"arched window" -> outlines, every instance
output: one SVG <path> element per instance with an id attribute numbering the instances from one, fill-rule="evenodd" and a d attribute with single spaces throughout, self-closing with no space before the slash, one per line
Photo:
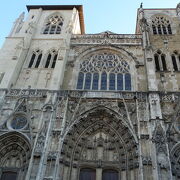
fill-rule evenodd
<path id="1" fill-rule="evenodd" d="M 97 73 L 93 73 L 93 80 L 92 89 L 94 90 L 98 90 L 98 85 L 99 87 L 98 83 L 99 85 L 99 74 Z"/>
<path id="2" fill-rule="evenodd" d="M 115 90 L 115 74 L 114 73 L 110 73 L 109 78 L 109 90 Z"/>
<path id="3" fill-rule="evenodd" d="M 85 85 L 84 89 L 88 89 L 87 90 L 91 88 L 91 73 L 87 73 L 86 76 L 85 81 Z"/>
<path id="4" fill-rule="evenodd" d="M 176 52 L 178 51 L 174 51 L 174 54 L 171 55 L 172 63 L 174 72 L 175 71 L 180 71 L 180 55 Z"/>
<path id="5" fill-rule="evenodd" d="M 78 89 L 107 90 L 131 90 L 132 86 L 131 85 L 131 76 L 129 72 L 130 68 L 129 64 L 120 57 L 118 55 L 107 53 L 103 53 L 101 54 L 96 54 L 91 56 L 84 61 L 80 63 L 80 71 L 76 88 Z M 84 74 L 86 74 L 85 78 L 84 79 Z"/>
<path id="6" fill-rule="evenodd" d="M 96 171 L 93 169 L 87 168 L 83 168 L 85 169 L 81 169 L 80 172 L 80 176 L 79 180 L 96 180 Z"/>
<path id="7" fill-rule="evenodd" d="M 31 58 L 28 68 L 31 68 L 33 65 L 36 55 L 34 52 L 31 57 Z"/>
<path id="8" fill-rule="evenodd" d="M 105 170 L 103 171 L 102 180 L 118 180 L 119 179 L 118 175 L 119 176 L 118 172 L 115 170 Z"/>
<path id="9" fill-rule="evenodd" d="M 155 67 L 156 71 L 167 71 L 166 58 L 167 57 L 163 54 L 162 53 L 162 52 L 158 50 L 156 54 L 154 56 Z"/>
<path id="10" fill-rule="evenodd" d="M 171 26 L 170 21 L 169 19 L 163 16 L 155 16 L 152 20 L 152 31 L 154 35 L 158 34 L 160 35 L 165 34 L 163 35 L 172 34 Z"/>
<path id="11" fill-rule="evenodd" d="M 78 77 L 77 88 L 78 89 L 83 89 L 84 75 L 84 73 L 80 72 Z"/>
<path id="12" fill-rule="evenodd" d="M 117 90 L 123 90 L 123 83 L 124 85 L 123 80 L 123 74 L 119 74 L 121 73 L 117 74 Z"/>
<path id="13" fill-rule="evenodd" d="M 44 68 L 54 68 L 56 63 L 58 54 L 57 51 L 53 50 L 50 52 L 49 53 L 46 60 Z"/>
<path id="14" fill-rule="evenodd" d="M 42 52 L 39 50 L 35 50 L 37 51 L 34 51 L 32 55 L 29 63 L 28 68 L 38 68 L 40 64 L 42 57 Z"/>
<path id="15" fill-rule="evenodd" d="M 106 72 L 103 72 L 101 75 L 101 90 L 107 90 L 107 76 Z"/>
<path id="16" fill-rule="evenodd" d="M 35 68 L 38 68 L 41 61 L 42 55 L 43 54 L 39 54 L 35 65 Z"/>
<path id="17" fill-rule="evenodd" d="M 63 20 L 64 21 L 62 17 L 57 15 L 56 15 L 49 17 L 49 18 L 46 23 L 44 29 L 43 34 L 60 34 L 62 29 L 63 24 Z"/>
<path id="18" fill-rule="evenodd" d="M 131 78 L 130 74 L 125 74 L 125 90 L 131 90 Z"/>

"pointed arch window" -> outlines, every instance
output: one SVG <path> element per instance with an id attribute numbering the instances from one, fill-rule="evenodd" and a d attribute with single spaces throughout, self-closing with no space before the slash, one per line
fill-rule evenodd
<path id="1" fill-rule="evenodd" d="M 163 54 L 162 53 L 159 49 L 156 54 L 154 56 L 155 67 L 156 71 L 167 71 L 166 56 Z"/>
<path id="2" fill-rule="evenodd" d="M 52 50 L 52 52 L 51 50 L 47 56 L 44 68 L 55 68 L 56 63 L 58 55 L 58 54 L 56 50 Z"/>
<path id="3" fill-rule="evenodd" d="M 85 81 L 85 85 L 84 89 L 86 89 L 87 90 L 91 88 L 91 73 L 87 73 L 86 76 Z"/>
<path id="4" fill-rule="evenodd" d="M 107 90 L 107 73 L 105 72 L 104 71 L 101 75 L 101 90 Z"/>
<path id="5" fill-rule="evenodd" d="M 132 89 L 131 80 L 130 68 L 129 64 L 118 56 L 113 54 L 103 53 L 101 54 L 96 54 L 88 58 L 80 64 L 80 72 L 79 74 L 76 88 L 78 89 L 101 90 L 109 90 L 113 91 L 120 90 L 126 90 L 128 91 Z"/>
<path id="6" fill-rule="evenodd" d="M 130 74 L 125 74 L 125 90 L 131 90 L 131 78 Z"/>
<path id="7" fill-rule="evenodd" d="M 180 71 L 180 56 L 177 51 L 174 51 L 174 52 L 171 56 L 173 68 L 174 71 Z"/>
<path id="8" fill-rule="evenodd" d="M 42 57 L 42 52 L 39 50 L 37 50 L 33 52 L 29 63 L 28 68 L 38 68 L 40 65 Z"/>
<path id="9" fill-rule="evenodd" d="M 83 89 L 84 75 L 84 73 L 80 72 L 78 77 L 77 88 L 78 89 Z"/>
<path id="10" fill-rule="evenodd" d="M 93 79 L 92 90 L 98 90 L 99 82 L 99 74 L 97 73 L 93 73 Z"/>
<path id="11" fill-rule="evenodd" d="M 58 15 L 54 15 L 54 16 L 49 17 L 45 25 L 44 29 L 43 34 L 60 34 L 62 30 L 63 22 L 64 21 L 62 17 Z"/>
<path id="12" fill-rule="evenodd" d="M 116 78 L 114 73 L 110 73 L 109 78 L 109 90 L 115 90 L 115 78 Z"/>
<path id="13" fill-rule="evenodd" d="M 157 34 L 162 35 L 171 35 L 172 33 L 171 25 L 170 21 L 167 17 L 161 16 L 157 16 L 153 18 L 152 21 L 152 31 L 155 36 Z"/>

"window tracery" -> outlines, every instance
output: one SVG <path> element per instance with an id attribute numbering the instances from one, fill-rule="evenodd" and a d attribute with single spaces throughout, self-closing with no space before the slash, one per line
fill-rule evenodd
<path id="1" fill-rule="evenodd" d="M 33 52 L 29 63 L 28 68 L 38 68 L 41 62 L 42 56 L 42 51 L 38 49 L 39 50 L 37 50 Z"/>
<path id="2" fill-rule="evenodd" d="M 81 63 L 80 64 L 80 72 L 79 72 L 77 84 L 76 88 L 79 89 L 84 89 L 89 90 L 87 89 L 98 90 L 131 90 L 131 76 L 129 72 L 130 71 L 130 67 L 128 63 L 121 57 L 115 54 L 107 53 L 102 53 L 100 54 L 96 54 L 89 57 Z"/>
<path id="3" fill-rule="evenodd" d="M 172 34 L 171 24 L 169 19 L 163 16 L 155 16 L 152 20 L 152 30 L 154 35 L 158 34 L 161 35 L 168 35 Z"/>
<path id="4" fill-rule="evenodd" d="M 155 52 L 154 59 L 155 63 L 155 67 L 156 71 L 167 71 L 166 58 L 166 57 L 159 49 L 156 54 Z"/>
<path id="5" fill-rule="evenodd" d="M 53 50 L 49 52 L 47 57 L 46 60 L 44 67 L 45 68 L 55 68 L 56 63 L 58 54 L 57 51 Z"/>
<path id="6" fill-rule="evenodd" d="M 45 25 L 45 27 L 43 33 L 44 34 L 60 34 L 62 29 L 63 24 L 63 20 L 64 21 L 62 17 L 58 15 L 54 15 L 50 17 L 49 17 Z"/>

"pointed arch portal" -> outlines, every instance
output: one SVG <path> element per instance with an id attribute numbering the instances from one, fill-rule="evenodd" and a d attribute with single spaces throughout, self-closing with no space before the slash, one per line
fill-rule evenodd
<path id="1" fill-rule="evenodd" d="M 121 171 L 125 172 L 128 177 L 127 173 L 129 169 L 134 169 L 138 168 L 138 145 L 132 132 L 122 119 L 116 117 L 112 111 L 104 107 L 99 107 L 91 110 L 85 113 L 80 115 L 80 119 L 77 119 L 78 123 L 74 124 L 65 137 L 61 153 L 63 158 L 63 163 L 69 165 L 68 172 L 69 176 L 68 180 L 71 180 L 72 172 L 74 167 L 81 169 L 88 167 L 97 168 L 95 167 L 110 169 L 112 173 L 112 177 L 116 178 L 116 172 Z M 110 171 L 106 170 L 108 171 L 104 171 L 104 178 L 108 177 Z M 114 171 L 116 169 L 119 171 Z M 83 175 L 78 176 L 82 177 Z"/>

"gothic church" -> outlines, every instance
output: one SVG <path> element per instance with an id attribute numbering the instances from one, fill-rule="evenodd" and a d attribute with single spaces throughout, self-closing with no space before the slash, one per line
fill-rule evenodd
<path id="1" fill-rule="evenodd" d="M 96 34 L 85 34 L 85 30 L 83 14 L 83 7 L 79 5 L 27 5 L 28 15 L 24 20 L 25 13 L 21 14 L 14 24 L 0 51 L 0 180 L 176 180 L 180 179 L 180 3 L 176 8 L 162 9 L 145 9 L 141 6 L 137 12 L 136 34 L 118 34 L 108 31 Z"/>

